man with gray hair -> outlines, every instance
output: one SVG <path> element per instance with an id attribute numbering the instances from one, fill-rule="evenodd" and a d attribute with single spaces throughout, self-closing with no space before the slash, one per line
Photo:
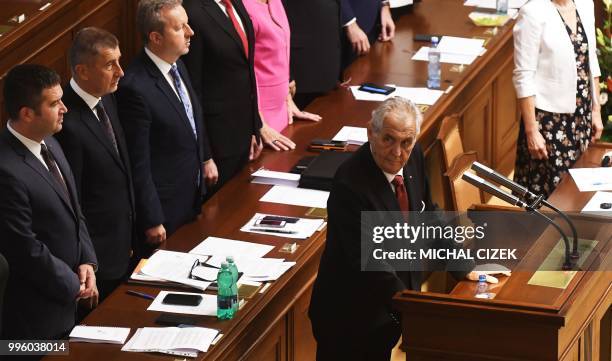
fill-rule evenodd
<path id="1" fill-rule="evenodd" d="M 421 290 L 422 272 L 408 272 L 399 275 L 394 272 L 360 272 L 361 252 L 361 211 L 429 211 L 435 209 L 425 175 L 425 163 L 422 150 L 416 140 L 420 130 L 421 114 L 413 103 L 396 96 L 385 101 L 373 112 L 372 119 L 368 124 L 368 141 L 350 159 L 340 166 L 335 176 L 327 207 L 329 220 L 326 244 L 313 290 L 309 312 L 317 345 L 317 360 L 389 360 L 392 349 L 399 339 L 401 331 L 398 319 L 391 311 L 391 299 L 396 292 L 406 289 Z M 338 302 L 338 297 L 351 302 Z"/>
<path id="2" fill-rule="evenodd" d="M 135 236 L 135 212 L 131 168 L 124 134 L 117 112 L 117 103 L 114 95 L 120 79 L 124 74 L 119 62 L 121 55 L 117 38 L 106 30 L 93 27 L 87 27 L 77 32 L 69 53 L 72 78 L 64 88 L 63 100 L 69 111 L 64 115 L 64 128 L 56 136 L 62 147 L 73 171 L 82 208 L 99 262 L 97 277 L 101 301 L 121 283 L 128 271 L 132 246 Z"/>
<path id="3" fill-rule="evenodd" d="M 132 164 L 139 232 L 149 247 L 142 249 L 141 255 L 145 256 L 156 247 L 181 226 L 194 220 L 201 210 L 202 198 L 206 192 L 206 186 L 211 186 L 217 182 L 218 175 L 215 163 L 212 159 L 201 107 L 184 64 L 179 58 L 190 51 L 190 40 L 194 33 L 188 23 L 188 18 L 180 0 L 140 0 L 137 11 L 137 23 L 146 46 L 128 67 L 119 87 L 119 114 L 125 130 Z"/>

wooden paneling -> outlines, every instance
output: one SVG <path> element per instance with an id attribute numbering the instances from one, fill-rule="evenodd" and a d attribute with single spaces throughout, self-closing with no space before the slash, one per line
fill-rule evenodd
<path id="1" fill-rule="evenodd" d="M 308 311 L 312 290 L 311 286 L 302 296 L 297 299 L 289 315 L 289 336 L 290 340 L 289 345 L 294 348 L 289 352 L 290 356 L 289 360 L 297 361 L 306 360 L 314 360 L 316 355 L 316 341 L 312 334 L 311 323 L 308 315 Z"/>
<path id="2" fill-rule="evenodd" d="M 493 84 L 494 108 L 494 118 L 491 137 L 492 165 L 500 173 L 508 175 L 513 171 L 516 155 L 516 149 L 519 127 L 519 114 L 516 95 L 512 81 L 513 62 L 511 58 L 503 67 L 503 70 L 495 80 Z"/>
<path id="3" fill-rule="evenodd" d="M 491 165 L 492 156 L 491 155 L 491 135 L 493 108 L 493 95 L 491 86 L 487 86 L 482 89 L 466 109 L 462 115 L 461 120 L 460 128 L 462 136 L 464 151 L 476 151 L 479 160 L 487 165 Z"/>
<path id="4" fill-rule="evenodd" d="M 286 326 L 287 326 L 285 318 L 281 318 L 272 328 L 269 334 L 248 353 L 245 357 L 240 359 L 244 361 L 287 361 Z"/>

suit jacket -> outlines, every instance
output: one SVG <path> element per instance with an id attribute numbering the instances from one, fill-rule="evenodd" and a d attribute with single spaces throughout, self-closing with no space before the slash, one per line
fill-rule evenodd
<path id="1" fill-rule="evenodd" d="M 0 133 L 0 226 L 0 252 L 8 259 L 10 270 L 3 312 L 3 339 L 54 339 L 66 334 L 75 325 L 76 299 L 81 286 L 76 271 L 80 264 L 97 264 L 96 257 L 78 201 L 76 186 L 68 163 L 59 144 L 53 137 L 46 138 L 45 143 L 55 158 L 70 193 L 69 198 L 59 182 L 54 179 L 46 168 L 6 127 Z"/>
<path id="2" fill-rule="evenodd" d="M 195 90 L 201 102 L 206 120 L 206 128 L 210 136 L 213 159 L 248 154 L 252 135 L 258 135 L 262 124 L 259 116 L 255 73 L 254 72 L 254 33 L 252 24 L 241 0 L 232 1 L 244 27 L 248 42 L 248 59 L 239 37 L 230 20 L 213 0 L 184 0 L 183 5 L 189 17 L 189 23 L 195 33 L 191 40 L 190 50 L 183 59 L 191 75 Z"/>
<path id="3" fill-rule="evenodd" d="M 283 0 L 291 29 L 291 54 L 290 65 L 292 78 L 295 79 L 298 93 L 320 93 L 330 91 L 335 87 L 340 71 L 340 62 L 341 52 L 340 41 L 342 34 L 340 20 L 340 0 Z"/>
<path id="4" fill-rule="evenodd" d="M 128 269 L 130 253 L 135 234 L 134 222 L 135 208 L 129 157 L 124 133 L 117 114 L 117 107 L 114 94 L 103 96 L 102 101 L 115 133 L 119 154 L 115 150 L 97 117 L 81 97 L 70 86 L 66 85 L 62 99 L 68 110 L 64 117 L 63 130 L 55 135 L 62 147 L 74 174 L 80 202 L 99 263 L 97 279 L 118 279 L 125 275 Z"/>
<path id="5" fill-rule="evenodd" d="M 190 81 L 188 73 L 182 62 L 177 60 L 177 66 L 191 99 L 196 129 L 198 136 L 196 140 L 184 108 L 178 97 L 161 72 L 147 54 L 143 51 L 134 60 L 127 69 L 120 83 L 117 95 L 119 115 L 126 137 L 131 163 L 136 202 L 137 222 L 140 231 L 162 224 L 166 229 L 168 236 L 180 226 L 193 220 L 200 212 L 201 198 L 205 192 L 204 183 L 201 178 L 201 164 L 210 158 L 207 133 L 204 128 L 202 111 Z"/>
<path id="6" fill-rule="evenodd" d="M 342 21 L 341 25 L 348 23 L 351 19 L 356 18 L 358 26 L 367 34 L 369 34 L 379 22 L 381 8 L 382 4 L 382 0 L 341 0 L 341 17 Z"/>
<path id="7" fill-rule="evenodd" d="M 326 246 L 321 259 L 318 275 L 314 285 L 309 312 L 315 338 L 333 339 L 334 336 L 349 340 L 361 338 L 383 325 L 393 323 L 391 312 L 391 299 L 395 293 L 404 289 L 420 290 L 422 279 L 422 272 L 366 271 L 361 271 L 361 211 L 400 211 L 399 205 L 387 179 L 372 157 L 369 143 L 365 143 L 352 157 L 339 167 L 334 179 L 328 203 L 328 226 Z M 409 202 L 410 210 L 423 211 L 432 211 L 436 208 L 432 202 L 428 183 L 425 177 L 425 167 L 423 153 L 417 142 L 403 171 Z"/>
<path id="8" fill-rule="evenodd" d="M 574 113 L 576 108 L 576 80 L 577 76 L 576 59 L 573 45 L 568 35 L 563 21 L 553 3 L 547 0 L 533 0 L 524 5 L 521 9 L 514 28 L 514 54 L 515 66 L 513 79 L 518 98 L 535 96 L 535 105 L 538 109 L 558 113 Z M 586 34 L 589 48 L 589 57 L 591 84 L 591 94 L 595 94 L 593 78 L 601 75 L 596 50 L 594 5 L 592 0 L 575 0 L 576 8 Z"/>

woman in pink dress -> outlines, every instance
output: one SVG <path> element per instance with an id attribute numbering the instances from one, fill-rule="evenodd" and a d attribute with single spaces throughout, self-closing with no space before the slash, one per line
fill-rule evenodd
<path id="1" fill-rule="evenodd" d="M 242 0 L 253 23 L 255 35 L 255 46 L 254 65 L 258 91 L 259 109 L 264 124 L 261 130 L 262 137 L 265 144 L 275 150 L 287 150 L 295 148 L 295 144 L 291 140 L 279 133 L 295 118 L 317 121 L 321 119 L 320 116 L 306 112 L 301 112 L 294 103 L 290 93 L 289 71 L 290 47 L 290 29 L 286 14 L 281 0 Z"/>

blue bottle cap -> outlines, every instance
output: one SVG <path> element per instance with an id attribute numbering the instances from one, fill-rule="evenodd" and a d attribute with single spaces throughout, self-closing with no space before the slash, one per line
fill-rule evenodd
<path id="1" fill-rule="evenodd" d="M 482 274 L 480 275 L 479 276 L 479 282 L 486 282 L 486 275 Z"/>

